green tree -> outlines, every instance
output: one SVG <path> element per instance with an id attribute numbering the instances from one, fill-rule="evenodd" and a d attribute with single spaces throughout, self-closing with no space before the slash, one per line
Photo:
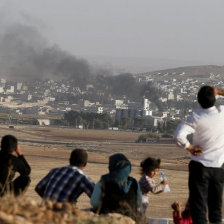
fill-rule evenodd
<path id="1" fill-rule="evenodd" d="M 109 114 L 99 114 L 91 112 L 84 112 L 70 111 L 64 114 L 64 119 L 67 123 L 68 125 L 75 126 L 80 125 L 84 125 L 85 128 L 92 128 L 103 129 L 107 128 L 113 124 L 113 121 Z"/>
<path id="2" fill-rule="evenodd" d="M 175 131 L 178 125 L 181 121 L 179 120 L 169 120 L 165 122 L 165 132 L 171 134 Z"/>
<path id="3" fill-rule="evenodd" d="M 125 117 L 121 119 L 121 127 L 124 129 L 130 129 L 131 127 L 131 119 L 126 117 Z"/>

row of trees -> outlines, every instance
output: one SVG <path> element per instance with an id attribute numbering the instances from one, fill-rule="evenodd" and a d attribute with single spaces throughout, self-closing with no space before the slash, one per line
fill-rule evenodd
<path id="1" fill-rule="evenodd" d="M 149 132 L 156 132 L 172 134 L 175 130 L 180 121 L 172 120 L 167 121 L 162 123 L 158 123 L 157 127 L 153 126 L 149 120 L 142 118 L 134 118 L 136 119 L 132 120 L 129 118 L 122 118 L 121 123 L 117 124 L 113 121 L 109 114 L 99 114 L 91 112 L 84 112 L 70 111 L 64 114 L 64 121 L 65 121 L 67 125 L 77 127 L 80 125 L 87 129 L 107 129 L 112 126 L 116 126 L 120 128 L 120 129 L 143 130 Z"/>
<path id="2" fill-rule="evenodd" d="M 107 114 L 99 114 L 91 112 L 84 112 L 70 111 L 64 114 L 64 120 L 66 121 L 67 125 L 72 126 L 79 127 L 77 126 L 81 125 L 84 127 L 82 128 L 91 129 L 105 129 L 113 125 L 113 121 L 109 115 Z"/>
<path id="3" fill-rule="evenodd" d="M 127 129 L 131 129 L 144 130 L 148 132 L 156 132 L 172 134 L 175 130 L 177 126 L 180 122 L 180 120 L 170 120 L 158 123 L 157 127 L 154 126 L 150 120 L 144 118 L 140 118 L 136 118 L 133 120 L 132 120 L 129 118 L 122 118 L 120 124 L 118 125 L 120 128 Z"/>

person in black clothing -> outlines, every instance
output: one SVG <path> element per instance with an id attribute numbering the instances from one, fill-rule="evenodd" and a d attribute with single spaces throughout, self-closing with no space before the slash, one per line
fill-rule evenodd
<path id="1" fill-rule="evenodd" d="M 118 153 L 113 155 L 109 157 L 109 173 L 102 176 L 100 181 L 96 185 L 94 189 L 93 193 L 91 197 L 91 203 L 93 207 L 96 212 L 101 214 L 117 212 L 125 215 L 131 217 L 136 220 L 137 218 L 137 211 L 141 204 L 142 197 L 140 188 L 138 182 L 133 178 L 129 176 L 131 169 L 131 162 L 122 154 Z"/>
<path id="2" fill-rule="evenodd" d="M 0 196 L 4 196 L 7 193 L 13 194 L 14 196 L 18 196 L 23 194 L 26 190 L 30 183 L 30 179 L 29 175 L 31 171 L 31 169 L 25 158 L 22 153 L 17 141 L 17 140 L 14 136 L 10 135 L 7 135 L 2 138 L 1 144 L 0 159 Z M 14 179 L 16 172 L 20 174 L 16 179 Z"/>

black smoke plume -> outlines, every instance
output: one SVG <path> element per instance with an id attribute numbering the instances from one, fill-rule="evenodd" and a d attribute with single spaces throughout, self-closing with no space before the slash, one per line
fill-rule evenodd
<path id="1" fill-rule="evenodd" d="M 56 45 L 50 45 L 40 32 L 34 27 L 26 25 L 16 24 L 17 25 L 12 25 L 5 28 L 0 37 L 0 77 L 5 77 L 12 80 L 21 80 L 46 79 L 56 79 L 54 80 L 67 79 L 73 80 L 81 86 L 85 84 L 91 74 L 89 65 L 86 60 L 77 58 L 68 52 L 61 49 Z"/>

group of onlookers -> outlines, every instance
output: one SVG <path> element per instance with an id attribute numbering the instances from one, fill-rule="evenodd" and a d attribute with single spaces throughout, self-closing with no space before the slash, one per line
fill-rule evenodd
<path id="1" fill-rule="evenodd" d="M 222 198 L 224 178 L 224 106 L 214 106 L 217 95 L 224 96 L 224 90 L 218 89 L 212 86 L 203 86 L 198 93 L 198 101 L 202 108 L 189 117 L 178 126 L 174 134 L 178 145 L 188 150 L 191 154 L 191 160 L 189 164 L 189 198 L 184 210 L 179 202 L 175 202 L 171 205 L 174 210 L 173 215 L 174 224 L 206 224 L 208 218 L 210 223 L 221 224 L 222 218 Z M 154 178 L 160 167 L 161 160 L 149 157 L 141 162 L 141 171 L 142 175 L 139 181 L 130 176 L 131 170 L 131 164 L 124 154 L 119 153 L 109 156 L 109 172 L 101 177 L 99 181 L 95 184 L 84 174 L 83 169 L 86 167 L 88 158 L 87 152 L 83 149 L 74 149 L 70 156 L 69 165 L 62 167 L 53 169 L 38 183 L 35 189 L 38 194 L 45 200 L 51 200 L 57 202 L 68 202 L 75 203 L 80 195 L 84 192 L 89 196 L 93 211 L 100 214 L 116 212 L 129 216 L 137 220 L 145 216 L 149 202 L 148 193 L 151 192 L 156 194 L 162 192 L 167 184 L 167 180 L 163 180 L 158 184 L 155 183 Z M 20 195 L 25 192 L 30 182 L 30 167 L 23 155 L 15 137 L 11 135 L 7 135 L 2 138 L 0 156 L 0 196 L 4 196 L 8 192 L 12 193 L 16 196 Z M 189 142 L 188 134 L 193 134 L 193 142 Z M 13 179 L 17 171 L 20 175 L 17 178 Z"/>
<path id="2" fill-rule="evenodd" d="M 130 176 L 131 170 L 131 164 L 124 154 L 118 153 L 109 157 L 109 172 L 101 177 L 98 183 L 94 184 L 85 174 L 82 170 L 87 166 L 88 155 L 86 150 L 77 148 L 70 153 L 69 165 L 53 169 L 36 185 L 35 190 L 45 201 L 50 200 L 54 202 L 67 202 L 76 203 L 77 199 L 82 193 L 86 193 L 91 199 L 92 210 L 100 214 L 103 213 L 118 212 L 136 219 L 140 218 L 140 214 L 145 216 L 145 211 L 147 207 L 148 203 L 142 203 L 142 194 L 146 196 L 149 191 L 155 193 L 162 192 L 164 187 L 165 181 L 162 181 L 160 184 L 156 185 L 153 179 L 158 170 L 160 165 L 160 161 L 149 157 L 141 163 L 143 176 L 139 182 Z M 30 167 L 22 153 L 16 138 L 11 135 L 7 135 L 2 138 L 0 156 L 0 189 L 1 197 L 9 193 L 18 196 L 22 195 L 26 190 L 30 183 Z M 14 179 L 16 171 L 21 175 Z"/>
<path id="3" fill-rule="evenodd" d="M 83 171 L 87 164 L 88 156 L 86 150 L 77 148 L 70 153 L 69 165 L 62 167 L 53 169 L 36 185 L 35 190 L 45 201 L 50 200 L 56 202 L 67 202 L 76 203 L 77 199 L 82 193 L 86 193 L 91 199 L 92 210 L 100 214 L 103 213 L 118 212 L 136 219 L 140 218 L 145 216 L 146 209 L 148 205 L 148 198 L 147 194 L 150 192 L 157 193 L 162 192 L 167 181 L 162 181 L 158 184 L 155 184 L 154 177 L 158 171 L 160 166 L 160 159 L 148 158 L 141 162 L 142 172 L 142 177 L 139 182 L 137 180 L 130 176 L 131 170 L 131 164 L 125 155 L 119 153 L 109 156 L 109 172 L 101 177 L 98 183 L 94 184 L 85 174 Z M 7 135 L 2 138 L 0 156 L 0 189 L 1 197 L 8 193 L 11 193 L 16 196 L 22 195 L 26 190 L 30 183 L 30 167 L 22 153 L 16 138 L 11 135 Z M 16 171 L 21 175 L 14 179 Z"/>

